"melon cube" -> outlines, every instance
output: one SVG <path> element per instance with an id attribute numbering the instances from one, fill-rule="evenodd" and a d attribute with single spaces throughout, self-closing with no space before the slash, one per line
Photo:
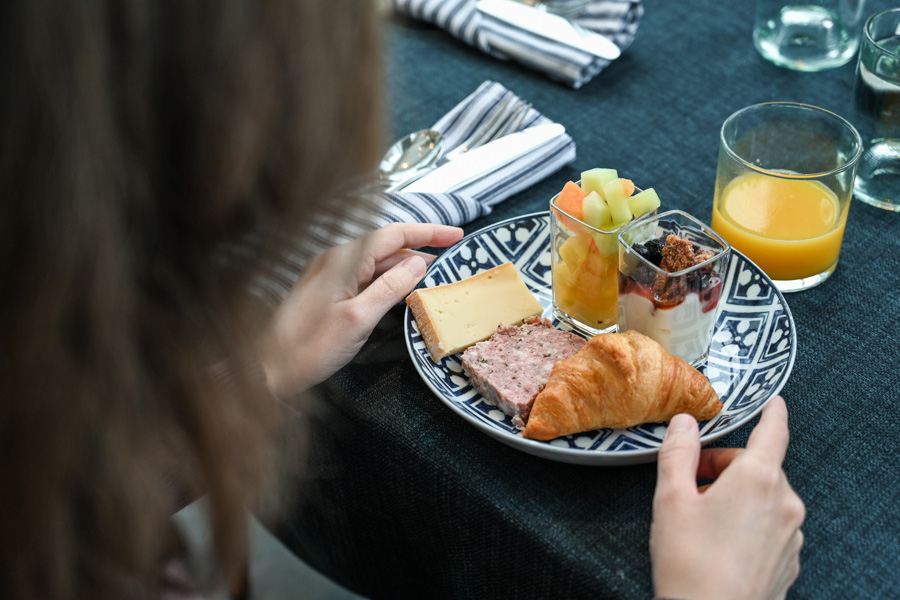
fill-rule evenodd
<path id="1" fill-rule="evenodd" d="M 635 218 L 659 208 L 661 204 L 657 194 L 653 188 L 648 188 L 631 197 L 628 201 L 630 210 Z"/>
<path id="2" fill-rule="evenodd" d="M 582 206 L 585 222 L 595 228 L 606 228 L 612 221 L 610 212 L 606 203 L 596 191 L 592 191 L 584 198 Z"/>
<path id="3" fill-rule="evenodd" d="M 564 186 L 560 193 L 556 196 L 555 204 L 558 209 L 579 220 L 583 218 L 582 207 L 582 201 L 586 194 L 583 191 L 576 183 L 569 181 Z"/>
<path id="4" fill-rule="evenodd" d="M 595 233 L 592 234 L 595 243 L 600 255 L 606 257 L 617 255 L 618 249 L 617 234 Z"/>
<path id="5" fill-rule="evenodd" d="M 564 262 L 558 262 L 553 269 L 554 292 L 558 295 L 565 295 L 563 291 L 567 288 L 570 288 L 576 284 L 577 280 L 574 270 L 570 268 L 568 264 Z"/>
<path id="6" fill-rule="evenodd" d="M 586 234 L 580 234 L 568 238 L 559 248 L 558 252 L 560 257 L 569 268 L 573 271 L 582 265 L 586 259 L 590 250 L 592 238 Z"/>
<path id="7" fill-rule="evenodd" d="M 618 178 L 617 170 L 613 169 L 599 168 L 595 168 L 581 173 L 581 187 L 586 193 L 597 192 L 604 199 L 602 188 L 608 182 Z"/>
<path id="8" fill-rule="evenodd" d="M 632 214 L 629 204 L 628 198 L 625 194 L 624 186 L 621 179 L 615 179 L 603 185 L 603 193 L 606 200 L 614 223 L 623 223 L 631 220 Z"/>

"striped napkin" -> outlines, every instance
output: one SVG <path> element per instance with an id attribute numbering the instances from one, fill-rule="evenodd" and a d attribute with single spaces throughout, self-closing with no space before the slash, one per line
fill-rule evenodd
<path id="1" fill-rule="evenodd" d="M 582 51 L 533 34 L 484 15 L 475 8 L 476 0 L 389 0 L 396 11 L 436 25 L 468 44 L 496 57 L 513 60 L 577 89 L 596 75 L 611 62 Z M 636 33 L 643 10 L 640 0 L 599 0 L 589 3 L 583 12 L 573 19 L 575 23 L 608 37 L 623 51 L 630 45 Z"/>
<path id="2" fill-rule="evenodd" d="M 254 293 L 274 303 L 279 303 L 292 286 L 304 265 L 309 259 L 335 245 L 346 242 L 393 222 L 431 223 L 461 226 L 490 213 L 495 205 L 542 180 L 576 159 L 575 143 L 568 134 L 563 134 L 501 168 L 450 193 L 440 194 L 385 192 L 386 184 L 358 186 L 344 193 L 352 202 L 330 202 L 288 254 L 259 281 Z M 444 135 L 445 150 L 450 150 L 463 142 L 498 110 L 503 103 L 517 96 L 498 83 L 487 80 L 431 127 Z M 532 107 L 526 115 L 522 128 L 553 122 Z M 340 208 L 352 204 L 354 212 L 349 215 Z"/>

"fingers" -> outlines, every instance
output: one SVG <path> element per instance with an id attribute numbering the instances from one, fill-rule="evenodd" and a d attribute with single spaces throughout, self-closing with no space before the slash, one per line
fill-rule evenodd
<path id="1" fill-rule="evenodd" d="M 429 246 L 436 247 L 446 247 L 460 240 L 464 232 L 460 228 L 442 225 L 422 224 L 392 223 L 365 236 L 356 241 L 354 246 L 361 249 L 361 254 L 357 261 L 358 266 L 355 271 L 358 287 L 363 288 L 409 256 L 416 254 L 429 263 L 434 260 L 433 255 L 412 250 L 414 248 Z"/>
<path id="2" fill-rule="evenodd" d="M 708 448 L 701 451 L 697 473 L 697 479 L 717 479 L 722 473 L 743 450 L 739 448 Z"/>
<path id="3" fill-rule="evenodd" d="M 700 454 L 699 429 L 696 420 L 688 414 L 680 414 L 675 416 L 669 424 L 665 438 L 660 448 L 658 459 L 658 479 L 656 488 L 655 501 L 660 501 L 670 495 L 677 495 L 691 491 L 696 493 L 696 476 Z"/>
<path id="4" fill-rule="evenodd" d="M 404 248 L 416 248 L 428 246 L 437 247 L 444 247 L 452 245 L 462 238 L 464 232 L 460 228 L 442 225 L 393 223 L 386 226 L 366 236 L 367 252 L 376 264 Z"/>
<path id="5" fill-rule="evenodd" d="M 435 260 L 436 256 L 425 252 L 407 249 L 402 249 L 392 255 L 376 263 L 373 278 L 379 277 L 384 273 L 398 264 L 411 256 L 420 256 L 428 265 Z"/>
<path id="6" fill-rule="evenodd" d="M 459 227 L 445 226 L 433 226 L 438 228 L 435 231 L 431 242 L 425 245 L 436 247 L 448 247 L 460 241 L 464 234 L 463 230 Z"/>
<path id="7" fill-rule="evenodd" d="M 789 441 L 788 418 L 787 408 L 782 397 L 776 395 L 764 407 L 761 420 L 751 433 L 745 450 L 754 454 L 757 458 L 780 467 L 783 462 Z"/>
<path id="8" fill-rule="evenodd" d="M 361 292 L 353 301 L 362 309 L 357 314 L 365 314 L 366 326 L 374 327 L 384 314 L 408 295 L 425 274 L 427 264 L 421 255 L 413 255 L 406 258 L 386 271 Z"/>

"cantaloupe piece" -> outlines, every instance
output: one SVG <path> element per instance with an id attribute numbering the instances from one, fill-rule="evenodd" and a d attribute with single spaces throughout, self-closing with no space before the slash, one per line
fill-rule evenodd
<path id="1" fill-rule="evenodd" d="M 576 182 L 568 181 L 558 196 L 555 203 L 558 208 L 576 219 L 583 220 L 583 213 L 582 204 L 586 194 Z"/>

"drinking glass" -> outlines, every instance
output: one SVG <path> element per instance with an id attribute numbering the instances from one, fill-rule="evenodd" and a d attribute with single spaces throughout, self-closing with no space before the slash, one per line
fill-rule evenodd
<path id="1" fill-rule="evenodd" d="M 799 103 L 769 102 L 741 109 L 727 119 L 721 129 L 719 155 L 711 224 L 732 246 L 758 265 L 782 292 L 802 291 L 822 283 L 832 274 L 837 265 L 858 163 L 862 152 L 862 141 L 856 129 L 844 118 L 823 109 Z"/>
<path id="2" fill-rule="evenodd" d="M 855 96 L 856 125 L 862 135 L 865 146 L 859 165 L 854 192 L 855 197 L 871 205 L 894 211 L 900 211 L 900 8 L 878 12 L 867 20 L 863 33 L 863 39 L 856 71 Z"/>
<path id="3" fill-rule="evenodd" d="M 817 0 L 811 3 L 799 2 L 785 5 L 783 0 L 758 0 L 753 33 L 754 44 L 762 56 L 777 65 L 799 71 L 819 71 L 839 67 L 852 59 L 859 45 L 864 0 Z"/>

